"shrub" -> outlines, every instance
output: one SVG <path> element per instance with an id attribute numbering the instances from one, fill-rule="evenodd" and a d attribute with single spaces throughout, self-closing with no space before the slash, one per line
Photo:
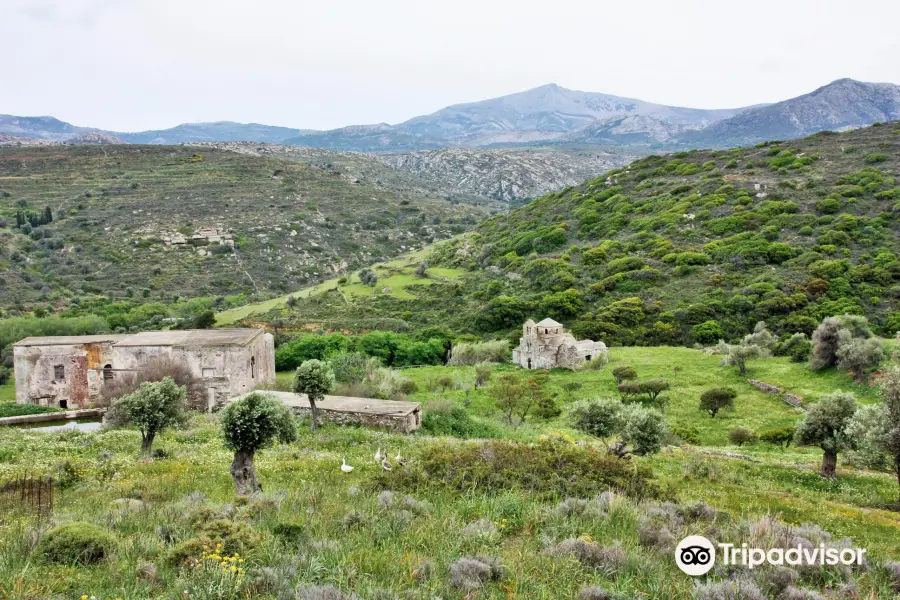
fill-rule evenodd
<path id="1" fill-rule="evenodd" d="M 514 425 L 514 418 L 518 417 L 520 423 L 524 421 L 531 406 L 526 393 L 525 387 L 516 375 L 507 373 L 500 376 L 491 387 L 490 394 L 494 398 L 496 407 L 504 414 L 509 425 Z"/>
<path id="2" fill-rule="evenodd" d="M 96 563 L 102 560 L 114 550 L 116 543 L 114 537 L 104 529 L 92 524 L 81 522 L 72 522 L 51 529 L 41 540 L 37 549 L 46 561 L 69 565 L 75 563 L 84 565 Z"/>
<path id="3" fill-rule="evenodd" d="M 811 338 L 812 350 L 810 358 L 810 365 L 814 371 L 838 364 L 838 351 L 841 344 L 847 344 L 854 338 L 861 338 L 866 339 L 871 337 L 871 330 L 866 319 L 860 316 L 846 314 L 839 317 L 826 317 L 814 331 Z"/>
<path id="4" fill-rule="evenodd" d="M 533 494 L 539 499 L 559 499 L 567 497 L 588 497 L 610 489 L 617 490 L 637 498 L 659 496 L 661 492 L 649 468 L 616 458 L 589 446 L 580 446 L 553 436 L 531 445 L 505 440 L 493 440 L 485 442 L 463 442 L 455 444 L 432 444 L 425 447 L 405 469 L 379 473 L 375 484 L 382 489 L 416 490 L 426 486 L 463 492 L 490 493 L 517 491 Z"/>
<path id="5" fill-rule="evenodd" d="M 141 452 L 145 457 L 150 455 L 155 437 L 164 430 L 183 421 L 184 417 L 183 411 L 186 397 L 186 388 L 179 386 L 168 376 L 158 382 L 143 382 L 135 392 L 122 397 L 114 403 L 107 416 L 107 422 L 116 425 L 135 425 L 142 434 Z"/>
<path id="6" fill-rule="evenodd" d="M 864 383 L 866 376 L 866 372 L 870 369 L 878 366 L 884 359 L 883 343 L 875 338 L 864 339 L 858 338 L 852 338 L 850 333 L 846 330 L 842 330 L 839 334 L 839 346 L 836 354 L 838 361 L 838 367 L 843 370 L 852 371 L 855 382 Z"/>
<path id="7" fill-rule="evenodd" d="M 789 356 L 792 362 L 802 363 L 808 361 L 812 345 L 807 335 L 803 333 L 795 333 L 778 347 L 778 354 Z"/>
<path id="8" fill-rule="evenodd" d="M 759 439 L 764 442 L 780 445 L 786 448 L 793 442 L 796 431 L 796 427 L 785 426 L 762 432 L 759 436 Z"/>
<path id="9" fill-rule="evenodd" d="M 682 441 L 689 444 L 698 445 L 701 443 L 700 433 L 697 427 L 693 425 L 685 425 L 675 424 L 670 427 L 671 433 Z"/>
<path id="10" fill-rule="evenodd" d="M 729 433 L 729 440 L 740 447 L 746 444 L 755 442 L 758 438 L 757 434 L 751 429 L 744 427 L 739 427 L 731 430 Z"/>
<path id="11" fill-rule="evenodd" d="M 570 412 L 573 428 L 598 438 L 604 441 L 616 434 L 622 428 L 624 407 L 620 401 L 612 398 L 601 398 L 592 400 L 584 400 L 576 403 L 571 407 Z"/>
<path id="12" fill-rule="evenodd" d="M 435 403 L 431 402 L 426 408 L 422 423 L 422 431 L 431 435 L 440 436 L 451 436 L 461 438 L 495 438 L 503 436 L 495 425 L 476 420 L 462 407 L 451 407 L 447 410 L 435 410 L 430 407 Z"/>
<path id="13" fill-rule="evenodd" d="M 624 413 L 624 424 L 621 434 L 622 440 L 631 445 L 635 454 L 640 455 L 649 455 L 659 451 L 667 433 L 664 417 L 659 411 L 638 406 L 626 407 Z"/>
<path id="14" fill-rule="evenodd" d="M 714 320 L 709 320 L 692 327 L 691 334 L 696 341 L 701 344 L 712 344 L 719 340 L 724 338 L 725 334 L 720 324 Z"/>
<path id="15" fill-rule="evenodd" d="M 475 378 L 475 387 L 484 387 L 490 380 L 492 376 L 492 369 L 488 363 L 478 363 L 474 366 Z"/>
<path id="16" fill-rule="evenodd" d="M 737 396 L 737 392 L 730 388 L 713 388 L 706 391 L 701 395 L 699 409 L 709 413 L 714 418 L 719 411 L 724 408 L 734 408 L 734 401 Z"/>
<path id="17" fill-rule="evenodd" d="M 478 556 L 462 557 L 450 565 L 450 579 L 451 585 L 467 592 L 473 592 L 491 581 L 497 581 L 503 578 L 506 572 L 499 557 Z"/>
<path id="18" fill-rule="evenodd" d="M 221 424 L 226 447 L 234 452 L 234 458 L 231 468 L 231 474 L 235 481 L 238 495 L 247 495 L 260 489 L 255 469 L 254 460 L 256 452 L 278 441 L 285 443 L 295 440 L 297 435 L 294 418 L 285 405 L 273 397 L 254 392 L 237 401 L 230 403 L 222 412 Z"/>
<path id="19" fill-rule="evenodd" d="M 630 366 L 619 366 L 621 367 L 616 367 L 612 370 L 612 374 L 615 379 L 617 385 L 621 385 L 624 381 L 637 379 L 637 373 L 634 367 Z"/>
<path id="20" fill-rule="evenodd" d="M 366 366 L 368 359 L 364 354 L 357 352 L 342 351 L 329 355 L 327 362 L 331 368 L 337 383 L 360 383 L 366 378 Z"/>
<path id="21" fill-rule="evenodd" d="M 477 343 L 463 343 L 454 345 L 451 351 L 451 355 L 447 364 L 453 366 L 470 365 L 474 365 L 478 363 L 502 363 L 508 361 L 509 345 L 505 340 L 494 340 L 492 341 Z"/>

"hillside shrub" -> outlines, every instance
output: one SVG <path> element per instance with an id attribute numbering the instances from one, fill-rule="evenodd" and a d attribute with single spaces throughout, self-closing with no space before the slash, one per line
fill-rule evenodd
<path id="1" fill-rule="evenodd" d="M 696 325 L 691 328 L 692 337 L 699 343 L 704 344 L 712 344 L 725 337 L 724 331 L 721 325 L 715 320 L 709 320 Z"/>
<path id="2" fill-rule="evenodd" d="M 588 446 L 579 446 L 559 438 L 549 438 L 532 445 L 505 440 L 427 445 L 405 469 L 379 473 L 375 481 L 376 488 L 413 491 L 428 487 L 471 493 L 493 494 L 509 491 L 529 493 L 542 500 L 570 497 L 589 497 L 610 489 L 638 498 L 659 497 L 662 493 L 649 468 L 613 457 Z"/>
<path id="3" fill-rule="evenodd" d="M 617 385 L 621 385 L 624 381 L 637 379 L 637 372 L 635 368 L 628 365 L 612 368 L 612 373 Z"/>
<path id="4" fill-rule="evenodd" d="M 502 433 L 499 428 L 492 424 L 479 420 L 474 419 L 465 408 L 456 406 L 440 407 L 433 407 L 429 405 L 426 409 L 422 422 L 422 431 L 430 435 L 439 436 L 450 436 L 464 439 L 475 438 L 486 439 L 502 437 Z"/>
<path id="5" fill-rule="evenodd" d="M 450 359 L 447 364 L 452 366 L 475 365 L 481 363 L 501 363 L 506 362 L 509 358 L 509 345 L 507 341 L 503 340 L 494 340 L 480 343 L 463 343 L 454 345 L 451 351 Z"/>
<path id="6" fill-rule="evenodd" d="M 570 411 L 572 426 L 582 432 L 602 440 L 604 443 L 621 429 L 623 422 L 623 417 L 624 406 L 619 400 L 611 398 L 600 398 L 589 400 L 582 400 L 571 406 Z"/>
<path id="7" fill-rule="evenodd" d="M 116 545 L 116 539 L 105 529 L 89 523 L 81 522 L 72 522 L 52 528 L 41 540 L 36 551 L 47 561 L 67 565 L 75 564 L 87 565 L 99 562 L 112 553 Z"/>
<path id="8" fill-rule="evenodd" d="M 853 338 L 847 330 L 842 330 L 839 335 L 839 345 L 836 354 L 838 361 L 837 365 L 839 369 L 850 371 L 853 375 L 854 380 L 858 383 L 863 383 L 866 378 L 867 371 L 878 366 L 884 359 L 883 343 L 875 338 L 864 339 L 860 338 Z"/>
<path id="9" fill-rule="evenodd" d="M 688 444 L 697 445 L 701 444 L 701 438 L 699 430 L 695 425 L 674 424 L 670 428 L 671 433 L 677 438 L 683 442 Z"/>
<path id="10" fill-rule="evenodd" d="M 760 441 L 782 446 L 786 448 L 793 442 L 796 431 L 796 428 L 791 426 L 785 426 L 762 432 L 759 436 Z"/>
<path id="11" fill-rule="evenodd" d="M 633 453 L 641 456 L 653 454 L 660 450 L 668 432 L 663 415 L 658 410 L 639 406 L 628 406 L 624 411 L 623 415 L 624 424 L 621 433 L 622 440 L 632 446 Z"/>
<path id="12" fill-rule="evenodd" d="M 839 317 L 826 317 L 813 333 L 811 339 L 812 349 L 810 357 L 810 365 L 813 370 L 820 370 L 837 364 L 839 360 L 838 351 L 841 345 L 850 343 L 853 338 L 869 339 L 872 334 L 871 330 L 865 317 L 854 315 L 845 314 Z"/>
<path id="13" fill-rule="evenodd" d="M 730 388 L 713 388 L 706 391 L 701 395 L 699 409 L 709 413 L 713 419 L 718 412 L 724 408 L 734 408 L 734 401 L 737 396 L 737 392 Z"/>
<path id="14" fill-rule="evenodd" d="M 362 382 L 366 376 L 366 366 L 369 358 L 359 352 L 340 351 L 328 356 L 327 361 L 333 371 L 336 383 L 349 384 Z"/>
<path id="15" fill-rule="evenodd" d="M 755 442 L 758 438 L 757 434 L 751 429 L 744 427 L 739 427 L 731 430 L 729 433 L 729 440 L 740 447 L 741 446 Z"/>

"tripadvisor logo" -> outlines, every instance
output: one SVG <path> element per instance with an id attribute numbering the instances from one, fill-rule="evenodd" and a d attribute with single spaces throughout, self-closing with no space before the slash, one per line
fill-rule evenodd
<path id="1" fill-rule="evenodd" d="M 767 550 L 759 548 L 750 548 L 746 543 L 738 547 L 733 544 L 721 543 L 715 545 L 703 536 L 688 536 L 679 543 L 675 551 L 676 564 L 685 573 L 692 576 L 699 576 L 708 573 L 716 563 L 716 547 L 720 550 L 721 561 L 724 566 L 742 566 L 751 569 L 764 565 L 782 566 L 787 565 L 795 566 L 802 565 L 813 566 L 862 565 L 867 550 L 859 548 L 831 548 L 821 544 L 817 547 L 799 546 L 788 548 L 771 548 Z"/>

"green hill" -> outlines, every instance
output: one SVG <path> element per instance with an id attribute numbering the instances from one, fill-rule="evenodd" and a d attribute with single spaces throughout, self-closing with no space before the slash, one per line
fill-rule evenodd
<path id="1" fill-rule="evenodd" d="M 352 178 L 330 165 L 308 165 L 272 157 L 249 156 L 215 149 L 177 146 L 78 146 L 0 148 L 0 304 L 29 308 L 38 303 L 61 307 L 75 299 L 97 295 L 165 301 L 180 297 L 246 294 L 272 295 L 296 289 L 463 232 L 489 213 L 487 208 L 449 201 Z"/>
<path id="2" fill-rule="evenodd" d="M 528 316 L 549 316 L 569 324 L 578 335 L 625 345 L 714 342 L 717 337 L 733 338 L 749 331 L 757 320 L 766 320 L 776 332 L 810 332 L 824 316 L 847 313 L 866 314 L 882 335 L 892 336 L 900 327 L 900 181 L 900 123 L 889 123 L 841 134 L 823 133 L 799 140 L 724 151 L 698 151 L 647 157 L 578 186 L 547 195 L 509 213 L 486 219 L 474 232 L 437 245 L 427 260 L 430 266 L 464 269 L 461 281 L 418 289 L 415 302 L 383 297 L 352 302 L 327 294 L 274 316 L 300 322 L 342 323 L 346 327 L 380 318 L 402 317 L 410 328 L 437 325 L 476 334 L 514 332 Z"/>

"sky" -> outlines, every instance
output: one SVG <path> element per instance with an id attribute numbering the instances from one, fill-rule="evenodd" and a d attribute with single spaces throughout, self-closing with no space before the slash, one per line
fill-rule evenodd
<path id="1" fill-rule="evenodd" d="M 167 128 L 183 122 L 226 120 L 315 129 L 376 122 L 397 123 L 456 103 L 483 100 L 555 82 L 566 88 L 620 95 L 664 104 L 702 108 L 731 108 L 795 97 L 842 77 L 900 84 L 900 3 L 895 0 L 758 0 L 738 3 L 719 0 L 543 1 L 465 0 L 0 0 L 0 34 L 6 58 L 0 78 L 0 113 L 28 116 L 50 115 L 78 125 L 124 132 Z"/>

